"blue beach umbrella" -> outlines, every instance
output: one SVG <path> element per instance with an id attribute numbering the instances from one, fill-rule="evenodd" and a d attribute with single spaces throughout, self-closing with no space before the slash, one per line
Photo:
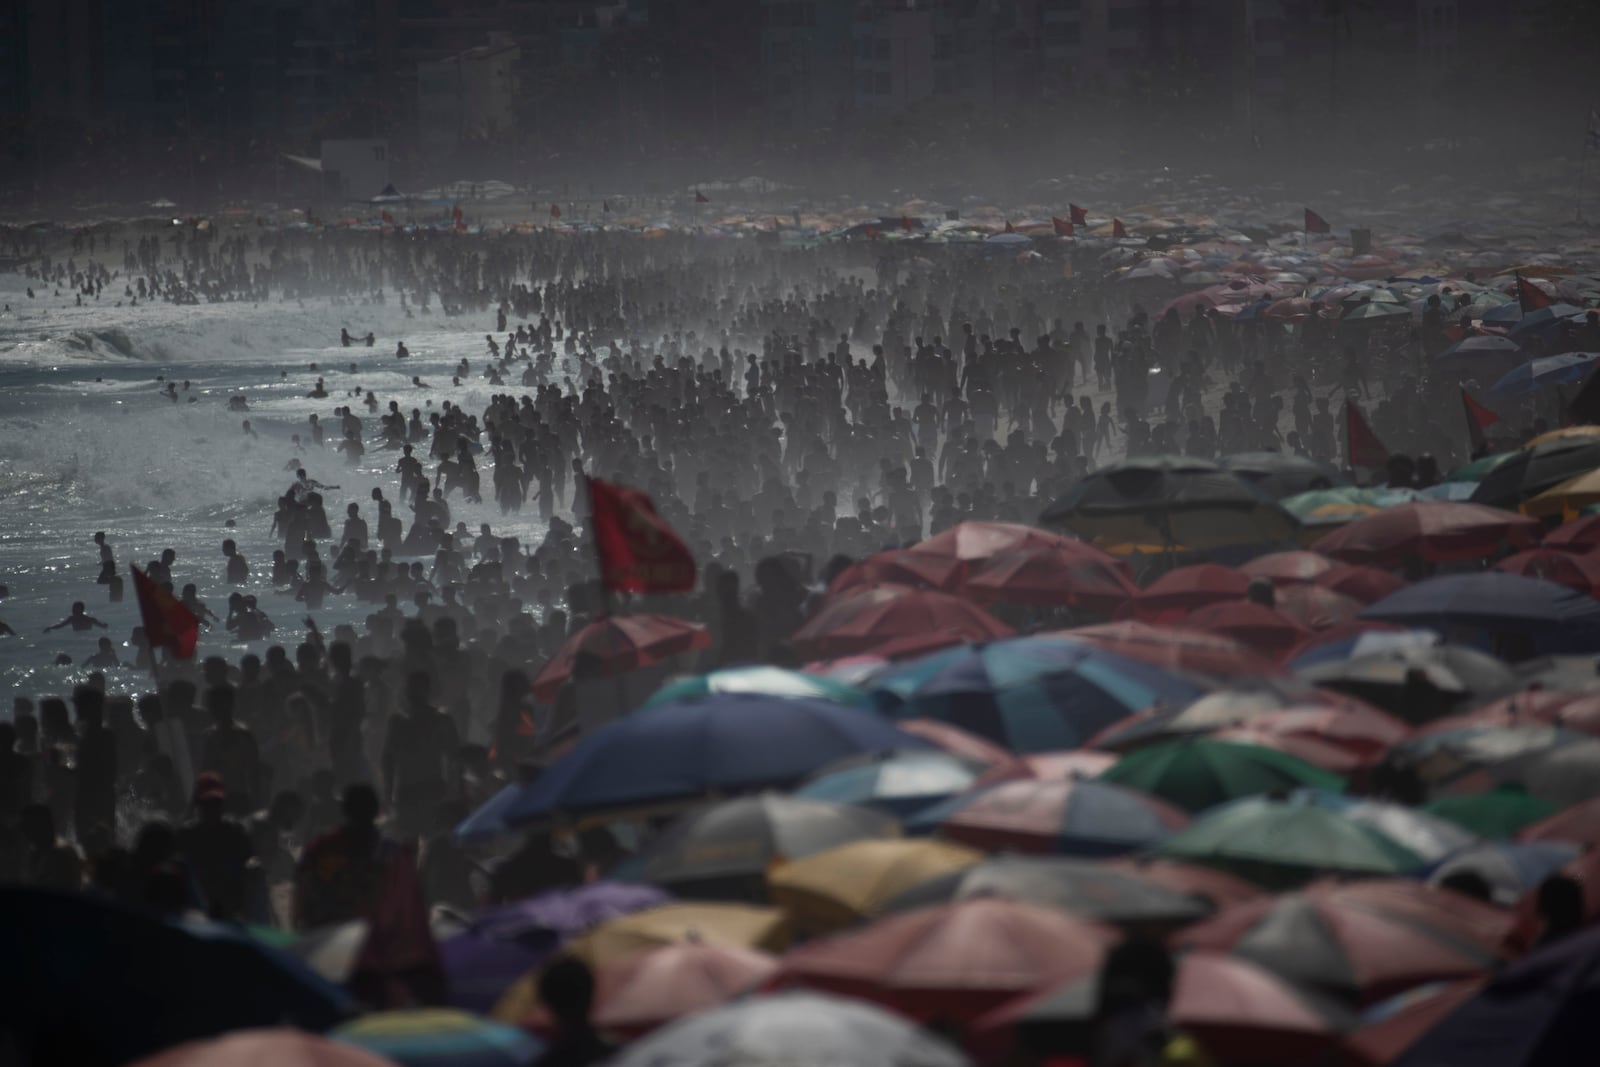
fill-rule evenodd
<path id="1" fill-rule="evenodd" d="M 1020 753 L 1073 749 L 1110 724 L 1157 704 L 1186 705 L 1208 690 L 1193 681 L 1068 636 L 1041 635 L 959 647 L 888 669 L 873 680 L 872 689 L 881 707 L 894 719 L 927 718 L 951 723 Z"/>
<path id="2" fill-rule="evenodd" d="M 903 817 L 923 810 L 953 795 L 968 790 L 987 769 L 984 765 L 940 751 L 919 751 L 875 754 L 847 760 L 824 769 L 794 792 L 796 797 L 869 807 Z"/>
<path id="3" fill-rule="evenodd" d="M 1494 383 L 1489 390 L 1490 397 L 1509 399 L 1529 394 L 1549 385 L 1579 381 L 1589 373 L 1600 353 L 1565 353 L 1533 359 L 1518 366 Z"/>
<path id="4" fill-rule="evenodd" d="M 1496 571 L 1436 577 L 1403 588 L 1364 610 L 1360 617 L 1442 630 L 1454 628 L 1527 639 L 1535 652 L 1546 654 L 1591 652 L 1600 646 L 1600 602 L 1581 592 L 1553 582 Z"/>

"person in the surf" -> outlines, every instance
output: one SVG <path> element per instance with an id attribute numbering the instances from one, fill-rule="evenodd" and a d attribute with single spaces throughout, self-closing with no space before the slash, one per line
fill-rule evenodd
<path id="1" fill-rule="evenodd" d="M 49 632 L 69 626 L 76 632 L 83 632 L 95 627 L 107 629 L 107 624 L 100 620 L 87 614 L 85 602 L 80 601 L 72 603 L 70 614 L 60 622 L 45 628 L 43 632 Z"/>
<path id="2" fill-rule="evenodd" d="M 398 343 L 395 354 L 396 358 L 407 358 L 411 354 L 402 341 Z"/>
<path id="3" fill-rule="evenodd" d="M 316 381 L 314 388 L 307 395 L 308 398 L 317 398 L 315 399 L 327 398 L 329 395 L 323 378 L 319 377 Z"/>
<path id="4" fill-rule="evenodd" d="M 347 348 L 351 346 L 354 339 L 350 334 L 347 328 L 341 328 L 340 337 L 342 346 Z"/>

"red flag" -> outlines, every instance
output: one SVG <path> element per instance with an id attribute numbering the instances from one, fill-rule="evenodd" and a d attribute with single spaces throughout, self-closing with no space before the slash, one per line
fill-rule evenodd
<path id="1" fill-rule="evenodd" d="M 560 219 L 562 216 L 561 210 L 557 204 L 552 203 L 550 210 L 550 217 L 554 219 Z"/>
<path id="2" fill-rule="evenodd" d="M 1486 447 L 1487 443 L 1483 430 L 1501 421 L 1501 416 L 1475 400 L 1464 387 L 1460 390 L 1472 447 L 1475 452 Z"/>
<path id="3" fill-rule="evenodd" d="M 1014 227 L 1010 220 L 1006 220 L 1004 233 L 1012 234 L 1015 233 Z"/>
<path id="4" fill-rule="evenodd" d="M 1069 204 L 1070 220 L 1072 225 L 1087 225 L 1087 209 L 1080 207 L 1075 204 Z"/>
<path id="5" fill-rule="evenodd" d="M 641 491 L 590 477 L 588 481 L 592 513 L 593 537 L 600 564 L 602 582 L 607 590 L 617 592 L 682 592 L 694 589 L 697 568 L 689 548 L 657 513 L 650 497 Z"/>
<path id="6" fill-rule="evenodd" d="M 879 237 L 880 234 L 876 227 L 870 224 L 865 224 L 864 234 L 869 238 L 875 239 Z"/>
<path id="7" fill-rule="evenodd" d="M 385 211 L 381 213 L 382 221 L 386 224 L 394 224 L 394 218 L 389 212 Z"/>
<path id="8" fill-rule="evenodd" d="M 695 191 L 695 203 L 708 203 L 709 199 L 702 193 L 698 190 Z"/>
<path id="9" fill-rule="evenodd" d="M 1055 235 L 1060 236 L 1074 236 L 1075 232 L 1073 222 L 1062 219 L 1058 217 L 1052 216 L 1052 223 Z"/>
<path id="10" fill-rule="evenodd" d="M 1381 469 L 1386 465 L 1388 457 L 1387 450 L 1372 430 L 1357 405 L 1346 401 L 1347 458 L 1349 466 L 1356 468 Z"/>
<path id="11" fill-rule="evenodd" d="M 455 222 L 460 223 L 463 219 L 463 213 L 459 205 L 455 205 L 452 210 L 452 217 Z"/>
<path id="12" fill-rule="evenodd" d="M 157 584 L 136 567 L 131 567 L 142 623 L 150 649 L 165 648 L 173 658 L 188 659 L 194 655 L 198 636 L 199 622 L 195 615 L 169 591 Z"/>
<path id="13" fill-rule="evenodd" d="M 1524 278 L 1517 271 L 1515 275 L 1516 281 L 1516 292 L 1523 315 L 1535 310 L 1552 306 L 1556 302 L 1549 294 Z"/>
<path id="14" fill-rule="evenodd" d="M 1327 221 L 1316 212 L 1309 208 L 1304 208 L 1303 228 L 1308 233 L 1326 234 L 1331 232 L 1331 227 Z"/>
<path id="15" fill-rule="evenodd" d="M 1113 238 L 1120 239 L 1128 237 L 1125 227 L 1121 220 L 1114 218 L 1112 234 Z"/>
<path id="16" fill-rule="evenodd" d="M 901 216 L 901 228 L 904 230 L 909 231 L 915 228 L 913 221 L 909 216 Z"/>

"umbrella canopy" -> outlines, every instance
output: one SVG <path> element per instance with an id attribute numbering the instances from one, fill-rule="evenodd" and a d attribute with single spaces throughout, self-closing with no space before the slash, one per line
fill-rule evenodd
<path id="1" fill-rule="evenodd" d="M 889 585 L 860 587 L 828 602 L 795 633 L 790 641 L 802 654 L 813 657 L 835 657 L 867 652 L 895 638 L 924 634 L 931 629 L 945 630 L 976 642 L 1011 636 L 1013 631 L 972 602 L 936 591 Z"/>
<path id="2" fill-rule="evenodd" d="M 1536 805 L 1545 804 L 1548 814 L 1536 820 L 1528 820 L 1517 835 L 1522 841 L 1555 841 L 1586 845 L 1600 845 L 1600 799 L 1591 798 L 1565 808 L 1548 811 L 1556 806 L 1533 797 L 1527 797 L 1527 809 L 1531 814 Z M 1520 790 L 1510 791 L 1521 794 Z"/>
<path id="3" fill-rule="evenodd" d="M 1133 712 L 1161 702 L 1186 704 L 1203 692 L 1202 686 L 1147 664 L 1118 655 L 1093 644 L 1058 635 L 1042 635 L 949 650 L 887 670 L 873 680 L 873 692 L 889 714 L 897 718 L 929 718 L 952 723 L 1020 753 L 1075 748 L 1095 732 Z"/>
<path id="4" fill-rule="evenodd" d="M 946 800 L 906 821 L 907 833 L 936 833 L 942 838 L 987 851 L 1093 856 L 1116 855 L 1153 845 L 1189 823 L 1188 815 L 1150 796 L 1091 779 L 1059 781 L 1020 778 Z"/>
<path id="5" fill-rule="evenodd" d="M 487 1013 L 516 981 L 539 967 L 567 940 L 606 920 L 666 903 L 668 895 L 653 887 L 597 881 L 576 889 L 554 891 L 478 913 L 460 932 L 441 939 L 439 947 L 453 1006 L 481 1014 Z"/>
<path id="6" fill-rule="evenodd" d="M 1245 880 L 1214 867 L 1175 860 L 1151 854 L 1114 858 L 1102 861 L 1098 864 L 1107 869 L 1136 875 L 1164 888 L 1196 899 L 1215 909 L 1262 897 L 1264 893 L 1261 888 Z"/>
<path id="7" fill-rule="evenodd" d="M 1126 786 L 1157 796 L 1193 814 L 1237 798 L 1304 786 L 1333 790 L 1342 788 L 1344 780 L 1296 758 L 1268 748 L 1199 738 L 1175 740 L 1145 747 L 1127 755 L 1102 776 L 1102 780 Z"/>
<path id="8" fill-rule="evenodd" d="M 735 946 L 690 941 L 661 947 L 605 967 L 596 976 L 596 1005 L 593 1021 L 596 1028 L 623 1035 L 631 1040 L 681 1018 L 719 1006 L 763 984 L 775 974 L 779 965 L 776 956 Z"/>
<path id="9" fill-rule="evenodd" d="M 641 881 L 656 885 L 687 899 L 764 901 L 766 871 L 775 862 L 799 858 L 859 839 L 899 837 L 899 822 L 891 815 L 848 805 L 770 793 L 713 803 L 682 815 L 650 842 L 633 866 Z"/>
<path id="10" fill-rule="evenodd" d="M 1542 948 L 1496 972 L 1482 989 L 1449 1014 L 1392 1063 L 1397 1067 L 1430 1067 L 1439 1063 L 1459 1067 L 1583 1067 L 1593 1054 L 1587 1045 L 1600 1004 L 1600 985 L 1596 972 L 1600 965 L 1600 930 L 1588 930 Z"/>
<path id="11" fill-rule="evenodd" d="M 1219 867 L 1269 888 L 1296 887 L 1325 874 L 1366 876 L 1407 874 L 1420 871 L 1454 850 L 1472 844 L 1473 837 L 1453 825 L 1396 806 L 1341 800 L 1335 796 L 1298 791 L 1288 796 L 1249 797 L 1208 811 L 1186 830 L 1174 835 L 1157 848 L 1158 854 Z"/>
<path id="12" fill-rule="evenodd" d="M 563 684 L 572 677 L 580 662 L 593 663 L 602 673 L 625 672 L 659 663 L 674 655 L 709 647 L 712 641 L 705 626 L 657 614 L 627 616 L 608 616 L 588 625 L 568 639 L 533 680 L 533 694 L 543 702 L 554 702 Z"/>
<path id="13" fill-rule="evenodd" d="M 719 670 L 700 675 L 668 681 L 645 702 L 646 707 L 718 693 L 734 693 L 780 697 L 815 697 L 860 707 L 871 707 L 871 699 L 863 690 L 833 679 L 767 665 L 759 665 Z"/>
<path id="14" fill-rule="evenodd" d="M 1520 509 L 1529 516 L 1541 519 L 1571 515 L 1591 507 L 1600 500 L 1600 476 L 1594 471 L 1589 471 L 1562 482 L 1524 501 Z"/>
<path id="15" fill-rule="evenodd" d="M 1425 735 L 1475 727 L 1519 727 L 1550 725 L 1593 736 L 1600 735 L 1600 693 L 1563 691 L 1558 689 L 1528 689 L 1476 707 L 1467 712 L 1436 721 L 1419 732 Z M 1579 684 L 1587 686 L 1594 676 L 1593 665 L 1585 662 L 1586 668 L 1579 677 Z"/>
<path id="16" fill-rule="evenodd" d="M 1540 579 L 1562 585 L 1587 595 L 1593 595 L 1600 586 L 1600 557 L 1583 556 L 1542 547 L 1518 553 L 1497 562 L 1493 569 L 1511 574 Z"/>
<path id="17" fill-rule="evenodd" d="M 1579 736 L 1551 725 L 1531 724 L 1509 727 L 1472 727 L 1437 733 L 1421 731 L 1410 740 L 1396 747 L 1395 755 L 1409 764 L 1417 779 L 1433 795 L 1470 793 L 1517 781 L 1517 770 L 1525 758 L 1579 742 Z"/>
<path id="18" fill-rule="evenodd" d="M 1102 468 L 1083 479 L 1043 512 L 1042 520 L 1109 543 L 1182 545 L 1196 551 L 1242 544 L 1273 544 L 1291 541 L 1297 524 L 1292 516 L 1238 475 L 1208 461 L 1182 457 L 1156 456 L 1134 458 Z"/>
<path id="19" fill-rule="evenodd" d="M 1525 448 L 1487 474 L 1478 484 L 1472 498 L 1474 502 L 1500 508 L 1515 508 L 1528 499 L 1574 477 L 1600 467 L 1600 441 L 1590 438 L 1569 438 Z"/>
<path id="20" fill-rule="evenodd" d="M 922 1022 L 971 1020 L 1017 996 L 1096 972 L 1116 934 L 1109 928 L 1075 919 L 1061 912 L 1011 900 L 976 898 L 889 915 L 860 930 L 809 943 L 791 951 L 784 959 L 778 981 L 861 997 Z"/>
<path id="21" fill-rule="evenodd" d="M 963 588 L 964 594 L 981 601 L 1043 606 L 1061 606 L 1109 614 L 1139 592 L 1125 563 L 1080 542 L 1067 542 L 1080 547 L 1068 552 L 1055 547 L 1031 547 L 993 557 L 975 566 Z"/>
<path id="22" fill-rule="evenodd" d="M 1267 683 L 1253 688 L 1240 687 L 1215 690 L 1187 705 L 1160 707 L 1128 717 L 1095 735 L 1088 743 L 1093 748 L 1109 751 L 1127 752 L 1148 744 L 1178 737 L 1201 735 L 1247 723 L 1255 717 L 1276 709 L 1317 702 L 1321 696 L 1314 690 L 1294 684 Z"/>
<path id="23" fill-rule="evenodd" d="M 858 1000 L 798 992 L 744 999 L 688 1017 L 632 1043 L 609 1061 L 611 1067 L 790 1067 L 800 1064 L 825 1064 L 831 1067 L 970 1067 L 965 1056 L 905 1019 Z"/>
<path id="24" fill-rule="evenodd" d="M 1186 621 L 1190 627 L 1223 634 L 1250 647 L 1280 659 L 1310 636 L 1311 630 L 1282 612 L 1252 601 L 1236 601 L 1203 607 L 1191 613 Z M 1321 589 L 1330 597 L 1338 596 Z"/>
<path id="25" fill-rule="evenodd" d="M 1218 1062 L 1245 1066 L 1319 1062 L 1356 1023 L 1355 1012 L 1327 997 L 1297 986 L 1269 969 L 1239 957 L 1217 952 L 1192 952 L 1178 961 L 1166 1018 Z M 1011 1027 L 1025 1046 L 1042 1052 L 1077 1048 L 1091 1031 L 1098 995 L 1093 980 L 1063 986 L 1002 1009 L 984 1020 L 984 1028 Z"/>
<path id="26" fill-rule="evenodd" d="M 932 557 L 961 564 L 981 563 L 995 557 L 1033 548 L 1047 548 L 1070 554 L 1083 551 L 1086 558 L 1104 558 L 1114 563 L 1114 559 L 1075 539 L 1036 527 L 1015 523 L 976 521 L 962 521 L 905 550 L 918 557 Z"/>
<path id="27" fill-rule="evenodd" d="M 1014 900 L 1063 911 L 1082 919 L 1119 925 L 1163 926 L 1175 929 L 1212 913 L 1216 907 L 1207 899 L 1169 887 L 1142 874 L 1137 868 L 1120 869 L 1085 859 L 1003 855 L 962 870 L 937 876 L 909 889 L 884 905 L 882 913 L 896 913 L 954 901 L 980 898 Z"/>
<path id="28" fill-rule="evenodd" d="M 1496 381 L 1488 390 L 1491 397 L 1509 399 L 1523 396 L 1550 385 L 1579 381 L 1588 375 L 1600 353 L 1564 353 L 1559 355 L 1539 357 L 1516 366 Z"/>
<path id="29" fill-rule="evenodd" d="M 1455 854 L 1433 869 L 1428 878 L 1429 885 L 1441 886 L 1454 876 L 1471 875 L 1481 879 L 1489 888 L 1491 901 L 1501 907 L 1514 908 L 1549 876 L 1557 872 L 1579 855 L 1580 846 L 1567 842 L 1544 841 L 1536 842 L 1500 842 L 1485 842 Z"/>
<path id="30" fill-rule="evenodd" d="M 1370 602 L 1316 584 L 1296 583 L 1277 590 L 1274 601 L 1276 611 L 1303 629 L 1302 639 L 1279 654 L 1281 658 L 1285 657 L 1316 631 L 1326 631 L 1348 623 L 1355 619 Z"/>
<path id="31" fill-rule="evenodd" d="M 1276 587 L 1310 582 L 1341 565 L 1319 553 L 1303 550 L 1290 550 L 1265 554 L 1251 559 L 1236 569 L 1247 578 L 1265 577 L 1272 581 Z"/>
<path id="32" fill-rule="evenodd" d="M 1600 739 L 1587 737 L 1574 739 L 1560 731 L 1553 731 L 1552 744 L 1510 757 L 1506 762 L 1491 766 L 1488 771 L 1495 782 L 1520 784 L 1529 794 L 1563 807 L 1580 804 L 1600 796 Z"/>
<path id="33" fill-rule="evenodd" d="M 904 731 L 919 737 L 946 753 L 990 767 L 1013 762 L 1016 758 L 1007 748 L 952 724 L 932 719 L 913 718 L 900 720 L 896 724 Z"/>
<path id="34" fill-rule="evenodd" d="M 139 1060 L 136 1067 L 247 1067 L 267 1063 L 289 1067 L 396 1067 L 392 1061 L 358 1047 L 291 1028 L 241 1030 L 213 1039 L 191 1041 Z M 81 1063 L 85 1061 L 73 1059 L 59 1062 Z"/>
<path id="35" fill-rule="evenodd" d="M 1273 738 L 1310 740 L 1347 753 L 1353 766 L 1369 766 L 1377 763 L 1388 750 L 1411 736 L 1411 727 L 1398 718 L 1364 703 L 1352 700 L 1337 704 L 1299 705 L 1272 710 L 1250 717 L 1244 725 L 1252 741 L 1270 744 Z"/>
<path id="36" fill-rule="evenodd" d="M 1438 501 L 1417 501 L 1392 507 L 1359 519 L 1323 536 L 1313 546 L 1317 552 L 1349 563 L 1396 567 L 1413 560 L 1443 562 L 1477 559 L 1502 550 L 1506 546 L 1528 547 L 1538 539 L 1539 528 L 1537 522 L 1512 513 L 1470 503 Z"/>
<path id="37" fill-rule="evenodd" d="M 0 987 L 8 1012 L 7 1027 L 14 1044 L 40 1061 L 80 1065 L 123 1064 L 185 1041 L 229 1031 L 290 1023 L 315 1032 L 327 1029 L 352 1013 L 353 1003 L 345 993 L 288 956 L 261 944 L 242 931 L 211 923 L 170 923 L 96 897 L 15 886 L 0 887 L 0 949 L 8 963 Z"/>
<path id="38" fill-rule="evenodd" d="M 1588 553 L 1600 547 L 1600 515 L 1588 515 L 1564 523 L 1545 535 L 1541 543 L 1543 547 L 1576 553 Z"/>
<path id="39" fill-rule="evenodd" d="M 1392 642 L 1388 648 L 1344 660 L 1329 659 L 1298 669 L 1297 678 L 1309 684 L 1347 693 L 1393 713 L 1409 723 L 1417 724 L 1441 717 L 1468 698 L 1493 697 L 1517 688 L 1517 679 L 1508 666 L 1493 656 L 1457 645 L 1422 644 L 1418 638 Z M 1402 634 L 1368 634 L 1372 638 L 1399 638 Z M 1370 647 L 1383 648 L 1376 640 L 1367 642 Z"/>
<path id="40" fill-rule="evenodd" d="M 836 596 L 860 587 L 881 584 L 890 584 L 953 591 L 959 588 L 966 566 L 959 560 L 927 554 L 914 553 L 904 550 L 889 550 L 871 555 L 850 565 L 838 574 L 828 587 L 829 596 Z"/>
<path id="41" fill-rule="evenodd" d="M 1219 462 L 1223 468 L 1234 472 L 1270 498 L 1276 500 L 1306 492 L 1330 488 L 1345 484 L 1343 476 L 1331 465 L 1295 453 L 1257 452 L 1222 456 Z"/>
<path id="42" fill-rule="evenodd" d="M 943 752 L 878 753 L 846 760 L 822 770 L 793 793 L 798 798 L 861 806 L 904 818 L 973 786 L 984 772 L 985 765 Z"/>
<path id="43" fill-rule="evenodd" d="M 1356 600 L 1364 604 L 1372 604 L 1406 585 L 1405 580 L 1391 572 L 1368 566 L 1350 565 L 1338 567 L 1318 577 L 1315 581 L 1316 585 Z"/>
<path id="44" fill-rule="evenodd" d="M 1177 672 L 1225 679 L 1267 677 L 1284 674 L 1284 668 L 1230 638 L 1177 626 L 1155 626 L 1133 621 L 1118 622 L 1063 631 L 1063 635 L 1092 643 L 1124 656 Z"/>
<path id="45" fill-rule="evenodd" d="M 1556 583 L 1493 571 L 1480 573 L 1442 576 L 1414 584 L 1367 608 L 1361 617 L 1436 629 L 1465 628 L 1513 638 L 1542 653 L 1581 652 L 1600 647 L 1600 601 Z"/>
<path id="46" fill-rule="evenodd" d="M 1421 810 L 1447 820 L 1478 836 L 1486 838 L 1511 838 L 1528 827 L 1527 837 L 1537 839 L 1539 832 L 1535 824 L 1557 813 L 1557 805 L 1530 795 L 1518 788 L 1505 787 L 1490 790 L 1482 793 L 1441 797 L 1428 802 Z"/>
<path id="47" fill-rule="evenodd" d="M 1188 949 L 1228 952 L 1347 1005 L 1370 1005 L 1423 983 L 1478 976 L 1500 962 L 1500 948 L 1515 919 L 1497 908 L 1452 892 L 1400 880 L 1322 884 L 1300 892 L 1233 906 L 1179 934 L 1179 945 Z"/>
<path id="48" fill-rule="evenodd" d="M 385 1012 L 365 1016 L 334 1031 L 331 1036 L 405 1067 L 525 1067 L 543 1052 L 542 1044 L 519 1028 L 475 1017 L 463 1011 L 437 1008 Z"/>
<path id="49" fill-rule="evenodd" d="M 1163 574 L 1138 594 L 1132 605 L 1132 612 L 1144 622 L 1177 621 L 1198 608 L 1245 598 L 1249 589 L 1249 579 L 1238 570 L 1218 564 L 1207 563 L 1176 568 Z"/>
<path id="50" fill-rule="evenodd" d="M 863 752 L 928 747 L 926 742 L 898 730 L 869 712 L 813 698 L 782 698 L 730 693 L 665 704 L 607 725 L 581 741 L 523 790 L 506 815 L 509 823 L 527 822 L 563 813 L 572 815 L 643 808 L 698 799 L 712 793 L 734 793 L 792 786 L 831 761 Z"/>
<path id="51" fill-rule="evenodd" d="M 848 927 L 860 919 L 877 913 L 886 903 L 912 887 L 936 876 L 971 867 L 982 860 L 982 854 L 966 847 L 930 840 L 860 841 L 779 866 L 769 873 L 769 890 L 773 900 L 788 913 L 796 929 L 807 933 L 826 933 Z"/>

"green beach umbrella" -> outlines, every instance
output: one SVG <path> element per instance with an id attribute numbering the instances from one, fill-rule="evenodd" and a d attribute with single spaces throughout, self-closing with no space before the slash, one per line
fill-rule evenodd
<path id="1" fill-rule="evenodd" d="M 1482 837 L 1497 839 L 1511 839 L 1523 828 L 1546 818 L 1560 810 L 1558 806 L 1544 799 L 1532 796 L 1516 786 L 1503 786 L 1482 793 L 1441 797 L 1427 803 L 1421 810 L 1452 822 Z"/>
<path id="2" fill-rule="evenodd" d="M 1144 791 L 1192 812 L 1200 812 L 1217 805 L 1248 796 L 1302 787 L 1339 791 L 1345 786 L 1342 778 L 1288 754 L 1261 746 L 1200 738 L 1190 738 L 1144 747 L 1126 756 L 1101 775 L 1102 780 Z"/>

